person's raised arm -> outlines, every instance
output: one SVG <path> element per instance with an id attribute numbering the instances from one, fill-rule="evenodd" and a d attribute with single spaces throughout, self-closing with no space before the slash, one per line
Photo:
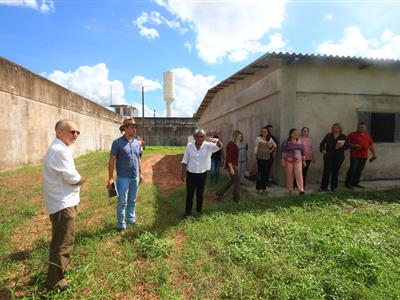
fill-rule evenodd
<path id="1" fill-rule="evenodd" d="M 221 149 L 223 146 L 223 145 L 220 139 L 216 138 L 211 138 L 211 142 L 215 144 L 217 147 Z"/>

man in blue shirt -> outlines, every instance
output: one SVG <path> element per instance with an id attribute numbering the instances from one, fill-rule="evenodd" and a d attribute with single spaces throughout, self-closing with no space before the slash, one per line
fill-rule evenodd
<path id="1" fill-rule="evenodd" d="M 123 122 L 119 129 L 125 134 L 114 141 L 112 145 L 108 166 L 109 176 L 107 186 L 109 190 L 114 182 L 113 178 L 114 174 L 114 166 L 116 165 L 117 178 L 116 185 L 116 189 L 118 193 L 117 214 L 117 230 L 122 231 L 126 229 L 126 223 L 133 224 L 135 223 L 135 209 L 138 187 L 139 184 L 142 180 L 142 176 L 140 166 L 140 151 L 141 143 L 134 138 L 136 134 L 136 124 L 134 118 L 126 118 Z"/>

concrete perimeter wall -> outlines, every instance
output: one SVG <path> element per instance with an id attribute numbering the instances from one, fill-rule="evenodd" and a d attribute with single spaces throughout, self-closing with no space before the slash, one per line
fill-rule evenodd
<path id="1" fill-rule="evenodd" d="M 122 120 L 121 116 L 46 79 L 25 69 L 20 66 L 0 57 L 0 157 L 0 170 L 10 169 L 27 164 L 39 163 L 43 158 L 49 145 L 55 137 L 54 125 L 60 119 L 72 119 L 82 131 L 77 142 L 72 148 L 75 154 L 101 150 L 109 150 L 114 139 L 120 135 L 118 128 Z"/>
<path id="2" fill-rule="evenodd" d="M 197 120 L 193 118 L 153 118 L 145 117 L 145 128 L 144 137 L 147 145 L 156 146 L 185 146 L 188 142 L 188 140 L 192 137 L 194 130 L 198 127 Z M 141 118 L 134 119 L 138 125 L 137 135 L 143 136 L 143 119 Z"/>

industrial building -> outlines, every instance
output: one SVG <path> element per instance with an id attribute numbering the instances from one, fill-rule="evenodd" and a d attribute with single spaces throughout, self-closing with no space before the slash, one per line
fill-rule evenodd
<path id="1" fill-rule="evenodd" d="M 322 177 L 322 156 L 319 152 L 319 144 L 334 122 L 339 122 L 344 126 L 345 134 L 354 131 L 359 121 L 366 121 L 376 144 L 378 160 L 372 163 L 368 163 L 363 173 L 363 179 L 400 178 L 400 60 L 371 59 L 356 57 L 346 57 L 283 53 L 267 53 L 210 89 L 207 93 L 194 116 L 199 119 L 199 125 L 209 131 L 219 132 L 224 141 L 228 141 L 233 130 L 238 129 L 242 131 L 250 147 L 249 154 L 251 154 L 255 139 L 264 125 L 271 124 L 275 127 L 274 133 L 281 140 L 286 139 L 290 128 L 301 129 L 304 125 L 310 128 L 310 136 L 314 142 L 314 151 L 315 163 L 310 166 L 308 182 L 318 182 Z M 280 182 L 284 182 L 284 173 L 279 161 L 273 165 L 273 171 Z M 343 179 L 348 166 L 348 158 L 341 168 L 341 179 Z M 348 152 L 346 158 L 350 157 Z"/>

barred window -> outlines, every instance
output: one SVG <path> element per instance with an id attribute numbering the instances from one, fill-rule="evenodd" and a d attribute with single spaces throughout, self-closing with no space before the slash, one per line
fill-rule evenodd
<path id="1" fill-rule="evenodd" d="M 374 142 L 381 143 L 396 143 L 400 142 L 400 113 L 388 113 L 366 112 L 358 112 L 358 118 L 359 122 L 364 122 L 368 124 L 369 130 Z"/>

